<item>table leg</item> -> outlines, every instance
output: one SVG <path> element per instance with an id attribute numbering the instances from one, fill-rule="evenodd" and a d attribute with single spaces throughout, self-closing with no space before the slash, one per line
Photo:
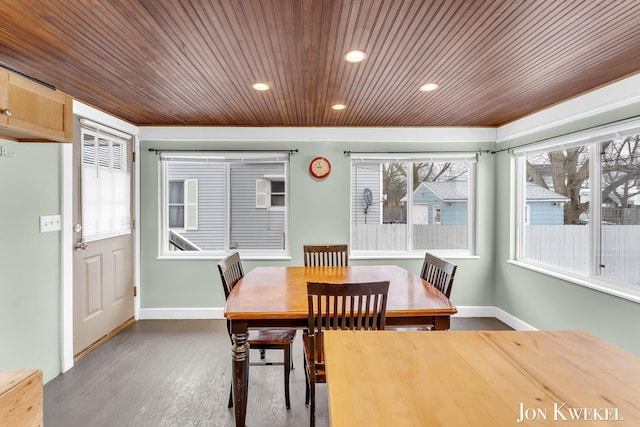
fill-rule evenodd
<path id="1" fill-rule="evenodd" d="M 450 327 L 450 316 L 434 316 L 434 330 L 448 330 Z"/>
<path id="2" fill-rule="evenodd" d="M 246 412 L 248 389 L 249 365 L 249 346 L 247 343 L 248 334 L 246 322 L 237 322 L 232 321 L 232 367 L 233 393 L 236 427 L 245 427 Z"/>

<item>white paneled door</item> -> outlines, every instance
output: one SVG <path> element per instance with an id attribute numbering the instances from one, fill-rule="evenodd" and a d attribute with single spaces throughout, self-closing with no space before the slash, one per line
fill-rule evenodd
<path id="1" fill-rule="evenodd" d="M 133 235 L 132 224 L 132 141 L 127 135 L 101 128 L 81 126 L 79 139 L 74 140 L 74 249 L 73 294 L 74 338 L 73 351 L 75 356 L 113 331 L 133 317 L 134 313 Z"/>

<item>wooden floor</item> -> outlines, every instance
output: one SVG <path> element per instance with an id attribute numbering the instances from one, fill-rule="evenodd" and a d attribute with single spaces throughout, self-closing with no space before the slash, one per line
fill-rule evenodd
<path id="1" fill-rule="evenodd" d="M 197 426 L 233 426 L 233 410 L 227 408 L 230 385 L 230 343 L 224 320 L 144 320 L 133 323 L 106 343 L 78 361 L 72 369 L 44 385 L 44 426 L 49 427 L 80 427 L 161 426 L 174 427 Z M 308 406 L 304 405 L 305 387 L 301 338 L 298 334 L 294 347 L 294 369 L 291 376 L 291 409 L 285 409 L 282 366 L 251 367 L 247 422 L 248 426 L 299 427 L 308 425 Z M 490 330 L 511 328 L 494 318 L 453 318 L 451 330 Z M 318 384 L 317 389 L 316 425 L 320 427 L 329 426 L 326 391 L 326 384 Z M 267 351 L 267 358 L 281 359 L 283 352 Z M 257 359 L 260 355 L 252 353 L 251 357 Z"/>

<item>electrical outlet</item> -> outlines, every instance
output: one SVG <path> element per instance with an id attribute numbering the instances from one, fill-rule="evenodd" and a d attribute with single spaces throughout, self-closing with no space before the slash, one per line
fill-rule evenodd
<path id="1" fill-rule="evenodd" d="M 46 216 L 40 216 L 40 233 L 46 232 L 57 231 L 61 230 L 61 215 L 50 215 Z"/>

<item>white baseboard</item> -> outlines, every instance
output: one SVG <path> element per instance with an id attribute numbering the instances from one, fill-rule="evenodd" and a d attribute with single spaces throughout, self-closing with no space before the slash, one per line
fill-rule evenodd
<path id="1" fill-rule="evenodd" d="M 180 319 L 184 320 L 203 319 L 224 319 L 224 307 L 215 307 L 213 308 L 141 308 L 139 311 L 139 319 L 143 320 L 148 319 L 152 319 L 156 320 L 167 319 L 176 320 Z"/>
<path id="2" fill-rule="evenodd" d="M 139 312 L 139 319 L 143 320 L 147 319 L 160 320 L 164 319 L 169 320 L 190 319 L 188 320 L 201 319 L 224 319 L 224 307 L 215 307 L 213 308 L 141 308 Z M 516 330 L 537 330 L 537 329 L 507 312 L 495 306 L 457 306 L 458 313 L 453 317 L 494 317 Z"/>
<path id="3" fill-rule="evenodd" d="M 534 331 L 538 330 L 538 329 L 514 316 L 507 312 L 495 306 L 495 317 L 514 329 L 521 331 Z"/>
<path id="4" fill-rule="evenodd" d="M 507 312 L 495 306 L 457 306 L 458 313 L 453 317 L 494 317 L 516 330 L 536 330 L 538 329 L 521 320 Z"/>
<path id="5" fill-rule="evenodd" d="M 495 306 L 456 306 L 458 313 L 453 317 L 496 317 L 495 312 Z"/>

